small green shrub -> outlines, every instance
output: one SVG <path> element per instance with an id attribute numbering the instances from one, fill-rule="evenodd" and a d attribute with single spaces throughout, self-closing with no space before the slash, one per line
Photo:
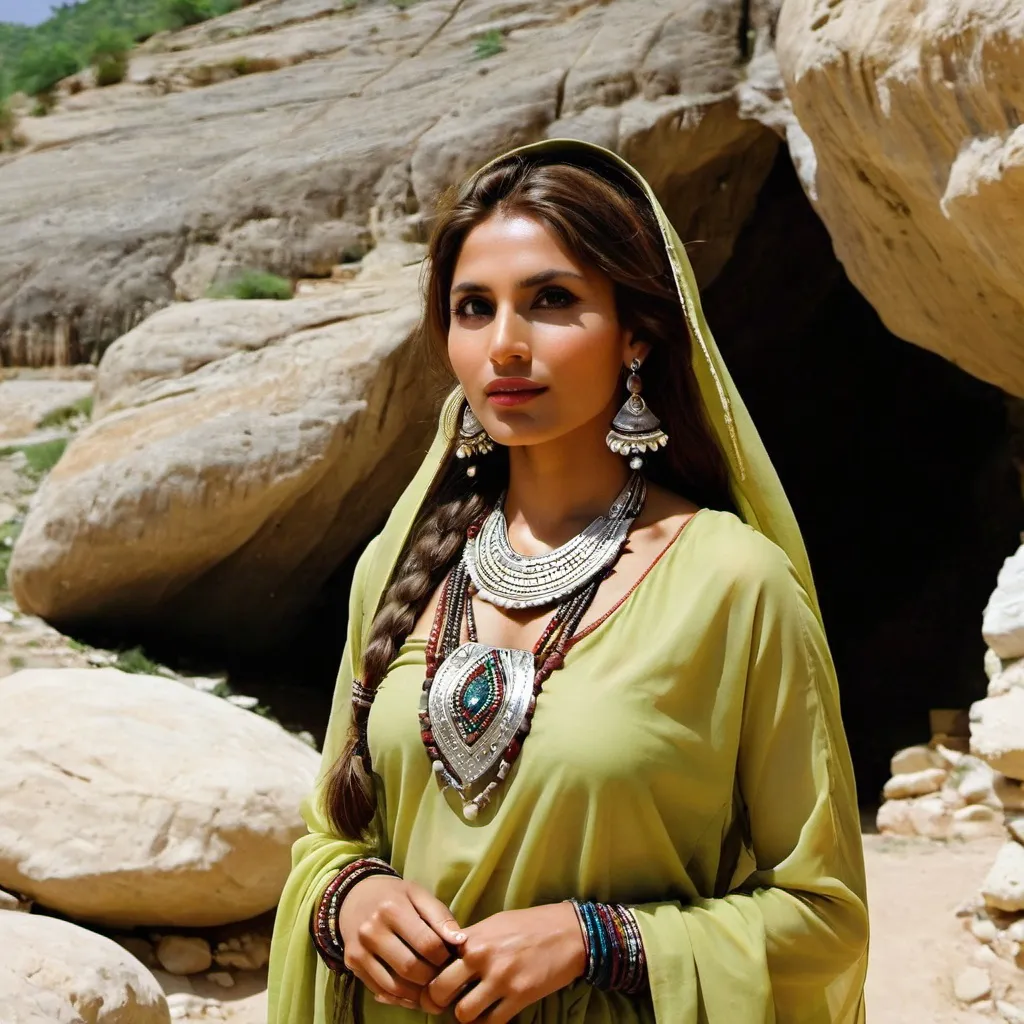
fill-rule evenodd
<path id="1" fill-rule="evenodd" d="M 208 0 L 165 0 L 163 11 L 165 24 L 171 28 L 180 28 L 201 23 L 215 16 L 215 13 Z"/>
<path id="2" fill-rule="evenodd" d="M 118 652 L 113 666 L 128 673 L 155 675 L 159 673 L 160 666 L 145 655 L 142 647 L 138 646 Z"/>
<path id="3" fill-rule="evenodd" d="M 122 82 L 127 74 L 129 59 L 128 55 L 132 45 L 132 39 L 126 32 L 110 27 L 103 27 L 94 37 L 90 50 L 90 62 L 95 71 L 97 85 L 104 87 Z"/>
<path id="4" fill-rule="evenodd" d="M 38 424 L 38 428 L 60 427 L 80 417 L 90 418 L 93 405 L 93 397 L 88 395 L 71 404 L 52 411 L 42 418 Z"/>
<path id="5" fill-rule="evenodd" d="M 207 293 L 208 297 L 215 298 L 258 299 L 272 299 L 283 300 L 293 298 L 293 288 L 290 281 L 277 275 L 260 271 L 247 271 L 221 285 L 211 287 Z"/>
<path id="6" fill-rule="evenodd" d="M 55 466 L 63 454 L 68 442 L 68 438 L 59 438 L 54 440 L 23 446 L 12 450 L 20 450 L 25 456 L 27 474 L 38 481 Z M 13 449 L 5 449 L 7 453 Z"/>
<path id="7" fill-rule="evenodd" d="M 82 66 L 78 56 L 69 44 L 60 42 L 49 46 L 37 45 L 29 48 L 23 53 L 14 70 L 14 87 L 37 99 L 48 108 L 52 106 L 52 91 L 60 81 L 78 72 Z"/>
<path id="8" fill-rule="evenodd" d="M 404 11 L 411 7 L 415 0 L 391 0 L 391 2 L 399 11 Z"/>
<path id="9" fill-rule="evenodd" d="M 476 42 L 474 46 L 474 59 L 485 59 L 493 56 L 505 50 L 502 34 L 500 30 L 494 29 L 483 34 Z"/>
<path id="10" fill-rule="evenodd" d="M 25 667 L 26 663 L 26 659 L 18 655 L 11 655 L 8 660 L 12 669 L 19 670 Z"/>

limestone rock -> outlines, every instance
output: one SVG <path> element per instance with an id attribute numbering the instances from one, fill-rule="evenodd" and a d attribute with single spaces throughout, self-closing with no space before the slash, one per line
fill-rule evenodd
<path id="1" fill-rule="evenodd" d="M 897 775 L 890 779 L 885 785 L 883 792 L 884 799 L 901 799 L 916 796 L 920 796 L 939 791 L 942 787 L 947 777 L 947 772 L 941 768 L 930 768 L 915 772 Z"/>
<path id="2" fill-rule="evenodd" d="M 660 189 L 682 238 L 704 240 L 693 252 L 705 283 L 720 269 L 751 210 L 780 142 L 765 124 L 784 100 L 770 44 L 774 4 L 736 1 L 691 5 L 669 0 L 433 0 L 398 11 L 390 4 L 341 5 L 337 0 L 291 0 L 249 6 L 169 38 L 163 51 L 134 52 L 129 82 L 64 98 L 48 118 L 24 118 L 28 146 L 0 163 L 0 348 L 4 363 L 51 362 L 57 349 L 87 359 L 172 299 L 201 296 L 209 283 L 243 267 L 257 267 L 290 277 L 327 276 L 343 256 L 361 255 L 384 239 L 421 239 L 439 191 L 507 146 L 549 136 L 581 136 L 628 154 Z M 490 30 L 502 33 L 504 50 L 485 60 L 473 60 L 475 43 Z M 89 174 L 67 174 L 68 165 L 88 162 Z"/>
<path id="3" fill-rule="evenodd" d="M 915 834 L 926 838 L 943 839 L 950 835 L 953 821 L 951 809 L 939 795 L 933 794 L 920 797 L 912 801 L 910 815 Z"/>
<path id="4" fill-rule="evenodd" d="M 994 778 L 993 789 L 997 801 L 1005 811 L 1019 811 L 1024 810 L 1024 786 L 1017 780 L 1008 778 L 1004 775 L 997 773 Z"/>
<path id="5" fill-rule="evenodd" d="M 290 301 L 210 301 L 165 309 L 111 347 L 99 370 L 94 422 L 75 438 L 34 496 L 8 571 L 12 591 L 21 608 L 55 622 L 159 623 L 163 634 L 251 648 L 280 642 L 295 626 L 328 577 L 377 524 L 404 487 L 425 449 L 435 397 L 405 346 L 418 321 L 417 266 L 409 266 L 372 285 L 352 283 L 330 297 Z"/>
<path id="6" fill-rule="evenodd" d="M 802 177 L 849 276 L 895 334 L 942 355 L 967 371 L 1017 395 L 1024 395 L 1024 363 L 1020 358 L 1020 321 L 1024 298 L 1024 239 L 1019 212 L 1024 208 L 1024 129 L 1015 113 L 1024 101 L 1018 85 L 1024 75 L 1024 5 L 986 0 L 927 0 L 912 7 L 899 0 L 861 0 L 852 4 L 829 0 L 785 0 L 778 22 L 777 53 L 801 139 L 811 154 Z"/>
<path id="7" fill-rule="evenodd" d="M 954 992 L 957 999 L 963 1003 L 972 1003 L 987 997 L 991 991 L 991 984 L 988 973 L 979 967 L 968 967 L 959 973 L 954 982 Z"/>
<path id="8" fill-rule="evenodd" d="M 982 894 L 988 906 L 1002 911 L 1013 912 L 1024 910 L 1024 846 L 1011 840 L 1002 847 L 993 866 L 982 885 Z"/>
<path id="9" fill-rule="evenodd" d="M 1004 661 L 1024 657 L 1024 545 L 1005 560 L 997 577 L 997 584 L 984 611 L 982 632 L 985 639 L 991 649 Z"/>
<path id="10" fill-rule="evenodd" d="M 165 997 L 150 972 L 115 942 L 70 923 L 38 915 L 0 914 L 0 1003 L 4 1020 L 22 1024 L 166 1024 L 171 1019 Z"/>
<path id="11" fill-rule="evenodd" d="M 208 970 L 212 964 L 212 953 L 208 942 L 203 937 L 170 935 L 162 937 L 156 947 L 156 957 L 164 969 L 173 975 L 186 975 L 197 974 Z"/>
<path id="12" fill-rule="evenodd" d="M 297 809 L 314 782 L 320 760 L 314 751 L 270 721 L 164 677 L 127 674 L 109 669 L 28 669 L 0 679 L 0 705 L 19 727 L 0 731 L 0 883 L 75 918 L 128 927 L 140 925 L 205 926 L 246 919 L 274 907 L 289 869 L 291 843 L 306 831 Z"/>
<path id="13" fill-rule="evenodd" d="M 905 748 L 899 751 L 892 757 L 890 765 L 891 775 L 896 776 L 919 773 L 936 768 L 941 768 L 945 766 L 941 757 L 934 749 L 927 745 L 922 744 Z"/>
<path id="14" fill-rule="evenodd" d="M 1024 690 L 1013 689 L 1002 695 L 975 702 L 971 708 L 971 751 L 997 771 L 1014 779 L 1024 779 Z"/>
<path id="15" fill-rule="evenodd" d="M 876 816 L 876 827 L 881 834 L 908 836 L 916 835 L 911 815 L 913 800 L 887 800 L 880 806 Z"/>

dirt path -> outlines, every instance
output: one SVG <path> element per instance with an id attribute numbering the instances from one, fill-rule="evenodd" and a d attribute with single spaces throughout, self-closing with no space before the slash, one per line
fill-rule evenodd
<path id="1" fill-rule="evenodd" d="M 1001 1019 L 976 1009 L 961 1007 L 953 996 L 953 980 L 982 948 L 954 914 L 958 905 L 976 894 L 1003 841 L 997 838 L 955 843 L 868 835 L 864 837 L 872 934 L 867 992 L 869 1024 L 977 1024 Z"/>

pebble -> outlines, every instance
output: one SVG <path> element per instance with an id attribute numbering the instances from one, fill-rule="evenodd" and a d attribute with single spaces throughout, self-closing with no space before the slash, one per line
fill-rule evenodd
<path id="1" fill-rule="evenodd" d="M 0 607 L 0 624 L 8 624 L 14 621 L 14 613 L 3 607 Z"/>
<path id="2" fill-rule="evenodd" d="M 235 979 L 228 971 L 213 971 L 206 975 L 207 980 L 223 988 L 232 988 L 235 984 Z"/>
<path id="3" fill-rule="evenodd" d="M 954 992 L 957 999 L 961 1002 L 967 1004 L 976 1002 L 987 997 L 991 991 L 991 983 L 988 973 L 980 967 L 968 967 L 959 973 L 954 982 Z"/>
<path id="4" fill-rule="evenodd" d="M 998 930 L 994 922 L 987 917 L 978 916 L 973 920 L 970 927 L 973 935 L 980 941 L 984 943 L 991 943 L 997 938 Z"/>
<path id="5" fill-rule="evenodd" d="M 245 934 L 239 938 L 235 937 L 218 944 L 214 957 L 215 962 L 220 966 L 244 970 L 259 970 L 269 962 L 270 942 L 263 935 Z"/>
<path id="6" fill-rule="evenodd" d="M 201 937 L 188 937 L 171 935 L 161 938 L 156 948 L 156 957 L 165 970 L 174 975 L 189 975 L 207 971 L 213 963 L 209 943 Z"/>

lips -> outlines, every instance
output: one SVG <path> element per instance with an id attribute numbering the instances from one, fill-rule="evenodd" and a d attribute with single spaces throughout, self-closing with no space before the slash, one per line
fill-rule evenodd
<path id="1" fill-rule="evenodd" d="M 486 385 L 484 390 L 487 395 L 527 392 L 537 392 L 546 390 L 546 387 L 526 378 L 500 378 L 491 381 Z"/>
<path id="2" fill-rule="evenodd" d="M 545 392 L 547 388 L 525 378 L 506 378 L 492 381 L 484 388 L 488 400 L 491 404 L 503 407 L 509 407 L 521 405 L 532 400 Z"/>

